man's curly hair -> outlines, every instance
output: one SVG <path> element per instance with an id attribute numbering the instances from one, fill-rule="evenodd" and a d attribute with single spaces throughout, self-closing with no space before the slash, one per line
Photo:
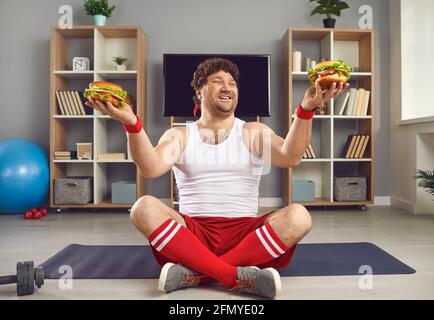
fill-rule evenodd
<path id="1" fill-rule="evenodd" d="M 193 79 L 191 85 L 195 92 L 201 89 L 207 82 L 207 77 L 221 70 L 231 74 L 238 86 L 239 70 L 236 64 L 227 59 L 219 58 L 210 58 L 200 63 L 193 75 Z M 194 101 L 199 107 L 201 103 L 199 99 L 195 94 L 193 98 Z"/>

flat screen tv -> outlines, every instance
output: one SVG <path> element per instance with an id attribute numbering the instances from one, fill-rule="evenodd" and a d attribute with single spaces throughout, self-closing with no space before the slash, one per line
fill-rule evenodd
<path id="1" fill-rule="evenodd" d="M 238 66 L 240 74 L 238 84 L 239 97 L 237 107 L 235 113 L 236 117 L 259 116 L 270 116 L 270 55 L 224 54 L 164 54 L 163 62 L 164 76 L 164 116 L 192 117 L 194 105 L 193 99 L 194 91 L 191 85 L 193 74 L 199 64 L 208 58 L 214 57 L 227 58 Z"/>

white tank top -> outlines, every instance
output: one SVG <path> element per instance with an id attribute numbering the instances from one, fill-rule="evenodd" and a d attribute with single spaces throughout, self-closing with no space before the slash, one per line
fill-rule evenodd
<path id="1" fill-rule="evenodd" d="M 218 144 L 208 144 L 203 142 L 199 134 L 197 121 L 186 124 L 189 131 L 189 137 L 185 148 L 178 160 L 172 168 L 179 192 L 179 212 L 189 216 L 228 217 L 257 217 L 259 185 L 264 161 L 254 154 L 250 153 L 242 138 L 242 129 L 245 121 L 235 118 L 234 124 L 227 138 Z"/>

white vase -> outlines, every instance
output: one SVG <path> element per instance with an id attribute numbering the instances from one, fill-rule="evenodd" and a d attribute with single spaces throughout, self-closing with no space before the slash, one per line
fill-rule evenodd
<path id="1" fill-rule="evenodd" d="M 122 65 L 116 65 L 117 72 L 118 71 L 125 71 L 126 69 L 126 65 L 124 64 Z"/>

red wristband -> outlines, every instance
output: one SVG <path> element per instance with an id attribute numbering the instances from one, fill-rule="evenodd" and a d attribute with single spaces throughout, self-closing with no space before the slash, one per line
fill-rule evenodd
<path id="1" fill-rule="evenodd" d="M 296 115 L 297 117 L 305 120 L 309 120 L 313 118 L 315 113 L 312 109 L 312 111 L 306 111 L 302 109 L 301 104 L 300 104 L 296 110 Z"/>
<path id="2" fill-rule="evenodd" d="M 136 117 L 137 121 L 135 125 L 129 125 L 123 124 L 125 130 L 129 133 L 139 133 L 142 129 L 142 124 L 140 119 L 136 114 Z"/>

